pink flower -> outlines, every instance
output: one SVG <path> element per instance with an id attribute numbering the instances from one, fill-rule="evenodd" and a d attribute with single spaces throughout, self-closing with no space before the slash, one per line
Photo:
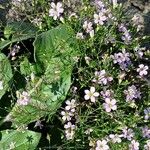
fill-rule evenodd
<path id="1" fill-rule="evenodd" d="M 85 32 L 90 34 L 90 37 L 93 37 L 94 35 L 93 25 L 92 22 L 85 21 L 83 25 L 83 29 L 87 31 Z"/>
<path id="2" fill-rule="evenodd" d="M 139 150 L 139 142 L 137 142 L 134 140 L 132 140 L 130 145 L 129 146 L 129 150 Z"/>
<path id="3" fill-rule="evenodd" d="M 49 16 L 52 16 L 54 20 L 57 20 L 57 17 L 58 19 L 63 12 L 64 10 L 62 7 L 62 3 L 60 2 L 59 1 L 56 5 L 53 1 L 51 4 L 51 9 L 49 11 Z"/>
<path id="4" fill-rule="evenodd" d="M 134 99 L 141 98 L 141 92 L 137 90 L 137 88 L 133 85 L 131 86 L 129 86 L 127 91 L 126 89 L 124 92 L 126 96 L 126 102 L 129 102 L 133 101 L 134 103 Z"/>
<path id="5" fill-rule="evenodd" d="M 95 71 L 95 78 L 91 81 L 93 82 L 97 82 L 99 84 L 107 85 L 108 83 L 109 82 L 113 80 L 113 78 L 107 74 L 105 70 L 100 70 L 102 71 Z"/>
<path id="6" fill-rule="evenodd" d="M 20 94 L 18 101 L 17 99 L 17 103 L 20 105 L 24 105 L 22 106 L 28 105 L 28 104 L 30 101 L 30 97 L 28 93 L 24 91 L 23 91 L 21 95 Z"/>
<path id="7" fill-rule="evenodd" d="M 148 67 L 149 66 L 145 66 L 142 64 L 140 64 L 138 70 L 137 68 L 137 72 L 139 72 L 139 74 L 141 77 L 145 75 L 147 75 L 148 71 L 147 73 Z"/>
<path id="8" fill-rule="evenodd" d="M 107 18 L 104 14 L 105 13 L 100 12 L 99 14 L 94 14 L 94 21 L 96 24 L 103 25 L 104 23 L 105 20 L 106 22 Z"/>
<path id="9" fill-rule="evenodd" d="M 111 100 L 110 98 L 106 98 L 105 100 L 105 104 L 104 102 L 103 106 L 106 111 L 107 112 L 111 112 L 111 110 L 116 110 L 117 108 L 116 104 L 116 100 L 114 99 Z"/>
<path id="10" fill-rule="evenodd" d="M 123 137 L 127 139 L 130 140 L 133 138 L 134 134 L 133 130 L 129 128 L 125 127 L 123 130 L 122 138 Z"/>

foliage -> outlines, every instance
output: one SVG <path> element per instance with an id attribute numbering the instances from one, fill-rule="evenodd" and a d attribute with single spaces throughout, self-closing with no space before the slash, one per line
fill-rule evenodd
<path id="1" fill-rule="evenodd" d="M 41 149 L 77 149 L 106 150 L 110 149 L 115 150 L 137 150 L 141 149 L 148 150 L 150 143 L 149 139 L 150 135 L 149 118 L 150 120 L 150 105 L 149 100 L 150 96 L 149 65 L 150 52 L 148 42 L 149 44 L 150 37 L 143 34 L 143 25 L 136 14 L 129 20 L 129 16 L 125 16 L 124 5 L 115 1 L 99 0 L 91 1 L 87 0 L 83 1 L 64 0 L 61 2 L 50 2 L 43 0 L 19 0 L 10 2 L 9 11 L 6 17 L 8 21 L 1 26 L 2 34 L 0 38 L 0 115 L 0 125 L 1 136 L 0 143 L 0 149 L 13 149 L 18 150 Z"/>

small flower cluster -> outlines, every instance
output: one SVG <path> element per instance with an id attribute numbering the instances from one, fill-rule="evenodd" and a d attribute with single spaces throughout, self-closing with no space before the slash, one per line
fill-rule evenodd
<path id="1" fill-rule="evenodd" d="M 113 61 L 115 65 L 116 63 L 119 64 L 120 68 L 123 70 L 127 70 L 128 66 L 131 64 L 130 55 L 129 53 L 124 50 L 126 49 L 123 49 L 122 52 L 116 53 L 113 55 L 110 56 L 113 58 Z"/>
<path id="2" fill-rule="evenodd" d="M 85 33 L 89 33 L 91 38 L 92 36 L 93 38 L 94 34 L 93 23 L 91 22 L 85 21 L 83 25 L 83 29 L 87 32 Z M 80 32 L 80 34 L 81 34 L 81 33 Z"/>
<path id="3" fill-rule="evenodd" d="M 112 77 L 108 75 L 108 72 L 107 74 L 105 70 L 100 70 L 102 71 L 95 71 L 95 77 L 92 81 L 92 82 L 97 83 L 102 85 L 106 85 L 114 79 Z"/>
<path id="4" fill-rule="evenodd" d="M 139 142 L 138 142 L 134 140 L 132 140 L 129 146 L 129 150 L 139 150 L 139 144 L 140 146 Z"/>
<path id="5" fill-rule="evenodd" d="M 122 133 L 122 137 L 130 141 L 131 141 L 135 134 L 132 129 L 125 127 L 124 129 L 123 127 Z"/>
<path id="6" fill-rule="evenodd" d="M 92 21 L 85 20 L 83 24 L 83 28 L 86 33 L 90 35 L 91 38 L 93 38 L 95 33 L 94 28 L 93 29 L 94 24 L 98 25 L 102 25 L 100 26 L 104 25 L 105 22 L 109 20 L 107 19 L 111 19 L 111 20 L 113 19 L 112 15 L 108 9 L 106 9 L 106 7 L 104 3 L 102 1 L 96 0 L 94 3 L 94 4 L 96 7 L 97 8 L 97 12 L 94 13 L 93 18 L 94 22 Z M 84 37 L 82 32 L 78 32 L 76 36 L 77 39 L 83 39 Z"/>
<path id="7" fill-rule="evenodd" d="M 97 1 L 96 4 L 98 4 L 98 15 L 96 12 L 94 15 L 94 20 L 95 24 L 100 25 L 104 25 L 104 23 L 107 19 L 106 13 L 108 12 L 106 8 L 105 7 L 104 3 L 101 1 Z"/>
<path id="8" fill-rule="evenodd" d="M 31 100 L 30 97 L 29 93 L 25 91 L 23 91 L 22 94 L 18 93 L 16 94 L 18 94 L 17 98 L 18 96 L 17 104 L 20 105 L 24 106 L 28 105 Z"/>
<path id="9" fill-rule="evenodd" d="M 126 25 L 123 24 L 119 25 L 119 31 L 122 32 L 122 37 L 121 38 L 124 42 L 125 44 L 129 44 L 131 41 L 131 36 L 129 32 L 125 26 Z"/>
<path id="10" fill-rule="evenodd" d="M 143 15 L 141 15 L 138 13 L 134 14 L 134 15 L 131 20 L 133 25 L 133 26 L 137 28 L 137 32 L 143 29 L 144 27 L 144 20 L 142 16 Z"/>
<path id="11" fill-rule="evenodd" d="M 129 85 L 128 90 L 124 90 L 124 92 L 126 96 L 126 102 L 134 102 L 134 99 L 138 99 L 139 98 L 140 100 L 141 96 L 141 92 L 137 90 L 136 86 L 134 85 L 131 86 L 130 87 Z"/>
<path id="12" fill-rule="evenodd" d="M 65 130 L 65 135 L 67 140 L 70 140 L 74 138 L 75 130 L 76 128 L 74 124 L 73 125 L 71 121 L 72 119 L 75 115 L 76 107 L 77 106 L 76 101 L 77 100 L 73 99 L 70 101 L 68 100 L 64 103 L 66 103 L 65 111 L 63 111 L 61 112 L 62 118 L 63 121 L 66 122 L 64 126 Z"/>
<path id="13" fill-rule="evenodd" d="M 109 136 L 107 136 L 101 140 L 97 140 L 90 138 L 89 137 L 90 143 L 89 141 L 89 146 L 92 147 L 91 150 L 110 150 L 110 148 L 108 144 L 108 143 L 112 144 L 116 143 L 120 143 L 122 142 L 122 138 L 124 138 L 128 140 L 129 142 L 130 140 L 130 144 L 128 145 L 128 149 L 131 150 L 139 150 L 140 146 L 140 143 L 136 140 L 134 138 L 135 134 L 133 130 L 130 128 L 126 127 L 122 129 L 122 134 L 109 134 Z M 143 137 L 149 139 L 150 133 L 150 129 L 146 126 L 141 128 Z M 150 141 L 148 140 L 146 144 L 145 146 L 144 144 L 144 150 L 149 150 L 150 146 Z"/>

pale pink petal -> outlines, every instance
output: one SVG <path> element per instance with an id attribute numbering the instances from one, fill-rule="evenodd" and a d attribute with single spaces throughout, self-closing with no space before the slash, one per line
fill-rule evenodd
<path id="1" fill-rule="evenodd" d="M 110 102 L 110 98 L 105 98 L 105 102 L 109 104 Z"/>
<path id="2" fill-rule="evenodd" d="M 91 102 L 95 103 L 96 101 L 95 97 L 93 96 L 91 96 Z"/>
<path id="3" fill-rule="evenodd" d="M 114 104 L 112 107 L 113 110 L 116 110 L 117 108 L 116 104 L 115 106 Z"/>
<path id="4" fill-rule="evenodd" d="M 52 2 L 51 5 L 51 7 L 55 9 L 56 6 L 54 2 Z"/>
<path id="5" fill-rule="evenodd" d="M 84 90 L 85 94 L 89 94 L 89 90 Z"/>
<path id="6" fill-rule="evenodd" d="M 57 4 L 57 8 L 58 8 L 62 7 L 62 3 L 58 2 Z"/>
<path id="7" fill-rule="evenodd" d="M 89 100 L 90 98 L 90 96 L 89 95 L 85 95 L 84 98 L 85 100 Z"/>
<path id="8" fill-rule="evenodd" d="M 94 93 L 95 91 L 95 87 L 91 87 L 90 89 L 91 93 Z"/>
<path id="9" fill-rule="evenodd" d="M 116 104 L 116 100 L 114 99 L 112 99 L 111 103 L 112 105 Z"/>
<path id="10" fill-rule="evenodd" d="M 109 107 L 107 107 L 105 108 L 106 112 L 111 112 L 111 108 Z"/>
<path id="11" fill-rule="evenodd" d="M 96 91 L 93 95 L 93 96 L 98 97 L 99 95 L 98 91 L 97 93 Z"/>

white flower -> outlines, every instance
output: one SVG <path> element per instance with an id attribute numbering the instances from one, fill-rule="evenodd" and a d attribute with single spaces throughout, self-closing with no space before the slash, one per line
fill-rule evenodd
<path id="1" fill-rule="evenodd" d="M 103 25 L 104 23 L 105 20 L 106 22 L 107 18 L 104 14 L 105 13 L 100 12 L 99 14 L 94 14 L 94 21 L 96 24 Z"/>
<path id="2" fill-rule="evenodd" d="M 137 142 L 134 140 L 132 140 L 130 145 L 129 146 L 129 150 L 139 150 L 139 142 Z"/>
<path id="3" fill-rule="evenodd" d="M 51 9 L 49 11 L 49 16 L 53 17 L 54 20 L 58 20 L 56 19 L 61 17 L 60 16 L 64 11 L 64 9 L 62 7 L 62 3 L 60 2 L 59 1 L 56 5 L 53 1 L 51 4 Z"/>
<path id="4" fill-rule="evenodd" d="M 76 38 L 79 39 L 84 39 L 83 33 L 82 32 L 79 32 L 76 34 Z"/>
<path id="5" fill-rule="evenodd" d="M 75 130 L 75 125 L 74 125 L 70 122 L 68 122 L 68 123 L 64 125 L 64 127 L 66 130 L 65 131 L 65 135 L 68 141 L 69 140 L 70 140 L 74 138 Z"/>
<path id="6" fill-rule="evenodd" d="M 116 134 L 110 134 L 109 137 L 113 143 L 121 143 L 121 141 L 122 141 L 120 137 L 122 137 L 120 135 Z"/>
<path id="7" fill-rule="evenodd" d="M 142 64 L 140 64 L 138 69 L 137 70 L 138 73 L 139 71 L 139 75 L 142 76 L 147 75 L 148 71 L 147 73 L 148 67 L 149 66 L 145 66 Z"/>
<path id="8" fill-rule="evenodd" d="M 86 95 L 84 97 L 85 100 L 89 100 L 90 98 L 91 102 L 95 103 L 96 102 L 96 98 L 100 95 L 99 94 L 98 92 L 95 92 L 95 87 L 90 87 L 90 90 L 86 90 L 84 91 Z"/>
<path id="9" fill-rule="evenodd" d="M 91 58 L 87 56 L 84 57 L 84 58 L 87 64 L 89 65 L 89 64 L 91 60 Z"/>
<path id="10" fill-rule="evenodd" d="M 64 125 L 65 130 L 66 129 L 69 129 L 74 130 L 75 129 L 75 125 L 74 125 L 70 122 L 68 122 L 68 123 Z"/>
<path id="11" fill-rule="evenodd" d="M 3 88 L 3 81 L 0 81 L 0 90 L 3 90 L 4 86 Z"/>
<path id="12" fill-rule="evenodd" d="M 74 115 L 70 112 L 61 111 L 63 112 L 61 112 L 62 118 L 62 120 L 65 121 L 70 121 L 71 120 L 71 116 L 72 116 Z"/>
<path id="13" fill-rule="evenodd" d="M 107 112 L 111 112 L 111 110 L 116 110 L 117 108 L 116 104 L 116 100 L 114 99 L 111 100 L 110 98 L 106 98 L 105 100 L 105 104 L 104 102 L 103 106 L 106 111 Z"/>
<path id="14" fill-rule="evenodd" d="M 70 109 L 71 112 L 75 112 L 76 102 L 76 101 L 77 100 L 73 99 L 70 101 L 68 100 L 65 102 L 67 106 L 66 105 L 65 110 L 69 111 Z"/>
<path id="15" fill-rule="evenodd" d="M 144 150 L 150 150 L 150 140 L 147 140 L 146 143 L 146 145 L 144 145 Z"/>
<path id="16" fill-rule="evenodd" d="M 67 140 L 72 140 L 74 137 L 75 131 L 73 130 L 65 130 L 65 135 Z"/>
<path id="17" fill-rule="evenodd" d="M 109 146 L 107 145 L 107 141 L 105 140 L 100 141 L 102 140 L 98 140 L 96 143 L 96 149 L 94 150 L 109 150 Z"/>

